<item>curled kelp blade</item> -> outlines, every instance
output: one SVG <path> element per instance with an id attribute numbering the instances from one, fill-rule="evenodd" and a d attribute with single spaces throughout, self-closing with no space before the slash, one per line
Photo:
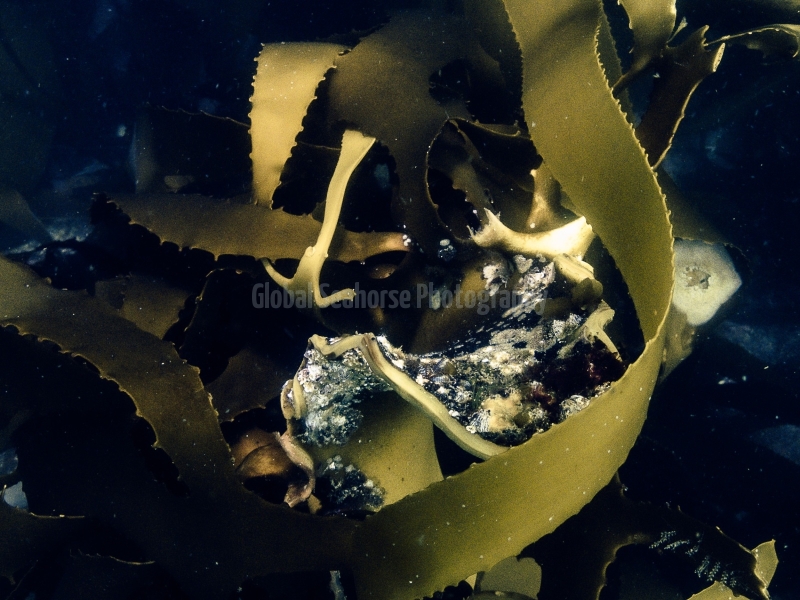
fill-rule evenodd
<path id="1" fill-rule="evenodd" d="M 618 80 L 614 87 L 619 90 L 626 85 L 647 67 L 653 59 L 660 55 L 672 35 L 675 28 L 676 16 L 676 0 L 620 0 L 620 4 L 624 7 L 629 19 L 629 24 L 633 34 L 634 44 L 632 50 L 632 65 L 622 78 Z"/>
<path id="2" fill-rule="evenodd" d="M 800 25 L 794 24 L 774 24 L 722 37 L 713 43 L 730 43 L 743 45 L 750 49 L 760 50 L 765 57 L 792 58 L 797 58 L 800 53 Z"/>
<path id="3" fill-rule="evenodd" d="M 51 552 L 55 548 L 66 542 L 84 526 L 85 520 L 79 517 L 50 517 L 38 516 L 11 506 L 0 499 L 0 529 L 3 533 L 4 542 L 0 547 L 0 575 L 10 580 L 22 569 L 35 561 L 40 555 Z"/>
<path id="4" fill-rule="evenodd" d="M 222 255 L 250 256 L 274 261 L 284 258 L 300 259 L 307 248 L 313 245 L 323 225 L 309 215 L 299 216 L 263 207 L 193 195 L 165 194 L 138 196 L 115 195 L 110 201 L 131 218 L 132 223 L 141 225 L 159 237 L 161 241 L 174 243 L 180 248 L 193 248 L 208 251 L 216 258 Z M 361 261 L 378 254 L 397 251 L 408 252 L 409 248 L 403 242 L 403 234 L 391 232 L 356 233 L 342 230 L 341 241 L 334 244 L 330 259 L 346 262 Z"/>
<path id="5" fill-rule="evenodd" d="M 644 421 L 648 400 L 656 380 L 663 347 L 663 322 L 669 306 L 672 286 L 672 238 L 664 200 L 644 154 L 610 90 L 594 44 L 600 16 L 599 2 L 580 0 L 555 3 L 508 0 L 504 3 L 523 55 L 523 106 L 531 138 L 553 174 L 607 247 L 627 282 L 647 344 L 641 356 L 612 388 L 570 419 L 521 445 L 382 510 L 360 527 L 356 539 L 356 575 L 360 598 L 413 598 L 431 593 L 478 571 L 486 570 L 552 530 L 577 511 L 602 488 L 625 459 Z"/>
<path id="6" fill-rule="evenodd" d="M 254 80 L 254 92 L 252 97 L 251 128 L 254 194 L 256 202 L 271 207 L 273 194 L 280 183 L 280 176 L 295 144 L 295 139 L 302 128 L 302 122 L 309 106 L 316 96 L 317 87 L 346 47 L 334 44 L 320 43 L 282 43 L 265 45 L 257 60 L 258 67 Z"/>
<path id="7" fill-rule="evenodd" d="M 643 545 L 663 555 L 672 557 L 689 572 L 693 570 L 702 583 L 725 582 L 738 594 L 753 600 L 767 600 L 766 584 L 757 573 L 757 556 L 717 529 L 696 520 L 676 509 L 632 501 L 625 497 L 621 483 L 616 476 L 592 501 L 560 528 L 524 551 L 523 555 L 533 557 L 542 568 L 542 585 L 537 598 L 543 600 L 562 598 L 597 600 L 605 584 L 607 567 L 615 560 L 619 549 L 629 545 Z"/>
<path id="8" fill-rule="evenodd" d="M 202 598 L 227 594 L 249 576 L 283 570 L 337 569 L 348 561 L 352 523 L 333 519 L 318 519 L 263 502 L 238 483 L 230 452 L 218 426 L 218 417 L 195 369 L 179 358 L 172 345 L 141 330 L 102 301 L 88 297 L 85 293 L 57 291 L 24 267 L 4 259 L 0 261 L 0 323 L 15 326 L 19 332 L 57 343 L 63 352 L 79 356 L 96 367 L 101 377 L 115 382 L 133 400 L 138 414 L 152 426 L 158 447 L 166 451 L 190 493 L 179 498 L 153 480 L 134 450 L 111 431 L 98 431 L 98 442 L 117 449 L 98 456 L 99 471 L 74 476 L 93 485 L 67 486 L 58 493 L 70 488 L 70 503 L 130 539 L 167 570 L 190 596 Z M 94 459 L 82 457 L 87 467 Z M 325 538 L 331 545 L 316 543 Z"/>
<path id="9" fill-rule="evenodd" d="M 141 329 L 161 338 L 165 336 L 168 330 L 178 322 L 180 313 L 191 293 L 187 290 L 174 285 L 160 277 L 137 274 L 127 276 L 99 282 L 95 286 L 95 295 L 104 300 L 111 306 L 119 311 L 120 315 L 137 325 Z"/>
<path id="10" fill-rule="evenodd" d="M 778 565 L 778 558 L 775 549 L 775 541 L 769 541 L 761 544 L 751 551 L 756 561 L 754 572 L 765 588 L 769 585 L 774 575 Z M 729 600 L 735 596 L 735 592 L 731 589 L 725 583 L 717 582 L 699 593 L 692 596 L 689 600 Z"/>
<path id="11" fill-rule="evenodd" d="M 659 78 L 655 81 L 648 108 L 636 130 L 636 135 L 646 152 L 651 165 L 655 168 L 664 158 L 671 144 L 675 133 L 684 115 L 685 109 L 693 92 L 705 77 L 715 72 L 723 53 L 724 45 L 719 45 L 707 50 L 705 38 L 706 27 L 697 30 L 686 40 L 676 47 L 667 47 L 657 64 Z"/>
<path id="12" fill-rule="evenodd" d="M 442 219 L 428 192 L 427 159 L 430 146 L 445 122 L 454 117 L 470 120 L 472 116 L 463 97 L 455 94 L 438 103 L 431 95 L 431 78 L 454 64 L 464 65 L 478 89 L 502 89 L 502 79 L 496 62 L 489 58 L 469 32 L 464 19 L 434 11 L 397 13 L 387 25 L 364 39 L 350 52 L 337 61 L 337 68 L 330 78 L 329 99 L 331 124 L 345 122 L 374 137 L 387 148 L 394 159 L 399 182 L 392 208 L 396 222 L 403 224 L 411 238 L 429 254 L 435 256 L 442 238 L 451 240 L 458 246 L 467 239 L 466 231 L 453 232 Z"/>

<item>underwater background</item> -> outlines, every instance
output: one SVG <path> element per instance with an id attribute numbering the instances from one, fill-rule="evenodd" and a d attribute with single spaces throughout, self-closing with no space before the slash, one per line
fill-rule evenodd
<path id="1" fill-rule="evenodd" d="M 774 538 L 781 563 L 769 592 L 777 600 L 800 599 L 800 238 L 800 60 L 765 62 L 760 53 L 737 46 L 728 48 L 717 72 L 706 79 L 694 95 L 664 166 L 683 192 L 740 253 L 743 284 L 734 306 L 704 333 L 694 352 L 656 390 L 642 434 L 620 473 L 629 498 L 674 506 L 695 518 L 718 527 L 748 548 Z M 91 230 L 88 215 L 94 192 L 134 192 L 129 156 L 137 113 L 143 105 L 210 114 L 247 122 L 255 61 L 262 43 L 309 40 L 371 28 L 383 22 L 390 7 L 416 7 L 416 2 L 322 1 L 193 1 L 165 0 L 1 1 L 0 6 L 0 106 L 4 122 L 0 127 L 0 184 L 19 190 L 55 240 L 43 246 L 11 227 L 0 225 L 0 249 L 9 255 L 36 254 L 40 272 L 64 288 L 80 289 L 93 279 L 114 275 L 113 270 L 86 240 Z M 710 24 L 709 39 L 767 23 L 800 21 L 800 2 L 678 1 L 678 16 L 693 26 Z M 652 569 L 647 553 L 631 550 L 615 569 Z M 26 101 L 11 107 L 1 99 L 11 88 L 21 92 Z M 621 19 L 614 2 L 606 8 Z"/>

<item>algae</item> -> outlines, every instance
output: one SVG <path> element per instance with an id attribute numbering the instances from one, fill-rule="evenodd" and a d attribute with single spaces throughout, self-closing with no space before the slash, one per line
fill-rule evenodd
<path id="1" fill-rule="evenodd" d="M 5 543 L 0 564 L 6 578 L 19 577 L 32 561 L 100 528 L 116 532 L 137 547 L 126 556 L 73 557 L 64 589 L 80 589 L 75 573 L 98 571 L 116 582 L 156 577 L 154 564 L 191 597 L 224 597 L 248 579 L 267 578 L 278 587 L 287 573 L 350 570 L 359 598 L 418 599 L 529 551 L 542 567 L 542 599 L 576 586 L 574 598 L 597 598 L 604 570 L 619 545 L 637 540 L 662 551 L 701 531 L 709 547 L 687 555 L 701 573 L 755 599 L 764 597 L 776 562 L 770 545 L 752 554 L 713 529 L 672 511 L 632 506 L 610 482 L 640 433 L 665 354 L 673 284 L 673 231 L 655 167 L 667 151 L 691 92 L 717 65 L 724 43 L 739 43 L 792 58 L 797 54 L 797 26 L 776 25 L 706 43 L 700 28 L 678 47 L 668 47 L 675 24 L 674 2 L 623 2 L 634 34 L 633 65 L 623 74 L 601 4 L 592 0 L 465 2 L 463 15 L 437 10 L 400 12 L 351 48 L 329 43 L 266 45 L 258 60 L 251 117 L 253 191 L 226 200 L 212 197 L 236 187 L 237 175 L 219 187 L 197 180 L 181 160 L 148 151 L 158 117 L 143 121 L 137 163 L 142 195 L 101 197 L 147 231 L 163 254 L 167 245 L 209 253 L 213 265 L 187 289 L 183 282 L 132 277 L 98 284 L 93 293 L 59 290 L 20 264 L 0 259 L 0 322 L 36 365 L 65 377 L 64 397 L 59 401 L 34 372 L 7 373 L 19 386 L 19 401 L 2 407 L 4 437 L 20 441 L 21 476 L 30 492 L 31 514 L 0 504 Z M 584 258 L 595 235 L 623 277 L 644 341 L 644 350 L 582 410 L 511 449 L 475 436 L 456 421 L 436 398 L 395 365 L 376 335 L 382 333 L 418 354 L 439 350 L 482 321 L 474 311 L 428 304 L 405 312 L 377 306 L 343 317 L 334 305 L 357 298 L 356 282 L 372 291 L 409 290 L 429 279 L 486 291 L 484 268 L 498 269 L 498 250 L 521 265 L 544 254 L 572 284 L 565 305 L 597 305 L 603 287 Z M 278 333 L 281 321 L 343 336 L 336 342 L 312 336 L 313 351 L 337 358 L 355 350 L 384 386 L 368 390 L 363 419 L 341 446 L 301 447 L 294 426 L 304 403 L 296 379 L 279 394 L 287 433 L 268 415 L 241 435 L 227 426 L 275 406 L 279 379 L 263 372 L 285 373 L 289 341 Z M 298 294 L 310 290 L 312 299 L 297 311 L 226 314 L 220 282 L 228 276 Z M 312 493 L 316 480 L 348 471 L 355 487 L 382 488 L 361 503 L 363 521 L 331 512 Z M 640 126 L 632 126 L 623 87 L 653 66 L 665 70 Z M 329 179 L 328 191 L 284 206 L 315 206 L 300 216 L 275 206 L 276 193 L 300 172 Z M 568 535 L 580 518 L 603 531 L 582 546 L 587 570 L 577 578 L 551 541 Z M 433 424 L 484 461 L 444 479 L 434 443 Z M 305 505 L 305 512 L 267 501 L 241 483 L 261 478 L 285 481 L 287 506 Z M 603 329 L 610 315 L 603 306 L 580 334 L 616 353 L 617 347 Z M 208 331 L 227 327 L 230 346 L 208 359 Z M 215 122 L 209 130 L 228 132 L 241 154 L 243 125 Z M 273 322 L 266 352 L 255 344 L 264 317 Z M 369 223 L 357 230 L 347 206 L 357 206 Z M 517 593 L 530 587 L 492 589 L 485 574 L 481 590 Z M 307 125 L 324 145 L 304 142 Z M 300 161 L 303 152 L 328 157 L 320 161 Z M 372 180 L 388 195 L 366 193 Z M 655 528 L 655 514 L 674 529 Z M 289 481 L 296 466 L 306 479 Z M 183 116 L 164 120 L 187 127 Z M 725 593 L 717 586 L 701 597 Z"/>

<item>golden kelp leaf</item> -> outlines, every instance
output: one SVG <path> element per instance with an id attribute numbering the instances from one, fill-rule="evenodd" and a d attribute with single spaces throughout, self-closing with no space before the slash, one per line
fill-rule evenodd
<path id="1" fill-rule="evenodd" d="M 319 526 L 340 545 L 335 557 L 329 555 L 323 568 L 330 568 L 347 555 L 347 546 L 336 531 L 339 521 L 304 518 L 287 509 L 265 503 L 238 485 L 222 496 L 199 487 L 177 496 L 153 477 L 154 473 L 146 467 L 139 450 L 131 442 L 132 411 L 118 412 L 87 423 L 68 414 L 30 425 L 18 445 L 22 465 L 32 465 L 24 474 L 31 503 L 68 514 L 90 514 L 92 523 L 114 532 L 140 549 L 142 558 L 156 561 L 190 598 L 224 598 L 246 578 L 271 573 L 280 563 L 292 570 L 313 569 L 319 554 L 307 551 L 313 545 L 305 535 L 322 536 Z M 311 531 L 305 531 L 302 522 L 311 525 Z M 282 522 L 289 520 L 284 532 Z"/>
<path id="2" fill-rule="evenodd" d="M 565 217 L 569 218 L 570 213 L 565 210 L 561 203 L 562 198 L 560 186 L 545 163 L 534 171 L 535 185 L 532 207 L 525 223 L 529 229 L 540 228 L 546 230 L 554 229 L 563 223 Z"/>
<path id="3" fill-rule="evenodd" d="M 164 242 L 174 243 L 180 248 L 197 248 L 212 253 L 216 259 L 222 255 L 237 255 L 276 260 L 283 258 L 300 259 L 307 248 L 313 245 L 322 226 L 310 216 L 292 215 L 283 211 L 190 195 L 162 194 L 141 196 L 114 196 L 110 201 L 131 218 L 132 223 L 141 225 L 158 236 Z M 330 259 L 346 262 L 359 261 L 380 253 L 396 251 L 408 252 L 402 234 L 390 232 L 356 233 L 341 230 L 341 241 L 333 244 Z"/>
<path id="4" fill-rule="evenodd" d="M 761 544 L 752 550 L 752 552 L 756 559 L 756 574 L 767 587 L 770 584 L 778 566 L 779 560 L 775 548 L 775 541 L 773 540 Z"/>
<path id="5" fill-rule="evenodd" d="M 132 323 L 116 315 L 104 304 L 81 293 L 59 293 L 23 267 L 5 260 L 0 263 L 0 275 L 6 284 L 0 297 L 0 316 L 4 324 L 16 326 L 22 334 L 30 333 L 54 341 L 66 351 L 81 356 L 96 366 L 106 378 L 120 383 L 122 389 L 140 403 L 151 402 L 153 413 L 163 420 L 172 411 L 172 418 L 201 431 L 207 464 L 229 464 L 229 454 L 216 424 L 216 416 L 194 368 L 187 366 L 177 355 L 171 345 L 139 329 Z M 181 439 L 180 430 L 162 431 L 156 428 L 158 446 L 168 452 L 188 484 L 204 478 L 191 458 L 195 450 L 187 447 Z M 116 344 L 121 340 L 127 340 L 127 362 L 116 360 L 121 350 Z M 103 329 L 104 335 L 94 339 L 88 328 L 93 325 Z M 184 399 L 182 403 L 169 403 L 159 399 L 176 396 Z M 138 346 L 149 350 L 136 355 L 131 351 Z M 144 415 L 149 411 L 141 404 L 137 407 Z M 139 373 L 149 373 L 150 377 L 142 378 Z M 213 415 L 213 424 L 207 419 Z M 160 379 L 156 373 L 164 373 Z"/>
<path id="6" fill-rule="evenodd" d="M 486 594 L 486 599 L 494 596 L 494 592 L 511 592 L 523 595 L 527 598 L 537 598 L 541 585 L 542 569 L 531 557 L 509 557 L 496 565 L 489 571 L 478 574 L 475 586 L 476 592 Z"/>
<path id="7" fill-rule="evenodd" d="M 390 505 L 442 478 L 433 441 L 433 425 L 426 416 L 392 394 L 379 394 L 362 403 L 359 407 L 364 416 L 363 423 L 345 446 L 330 446 L 319 448 L 306 448 L 313 456 L 316 464 L 321 464 L 327 459 L 337 455 L 341 456 L 345 465 L 353 464 L 385 491 L 384 504 Z"/>
<path id="8" fill-rule="evenodd" d="M 42 553 L 49 552 L 68 540 L 85 525 L 85 520 L 79 517 L 41 517 L 12 507 L 0 499 L 0 529 L 3 533 L 3 542 L 0 546 L 0 576 L 10 579 L 21 569 L 33 563 Z"/>
<path id="9" fill-rule="evenodd" d="M 776 570 L 778 565 L 778 559 L 775 549 L 775 541 L 769 541 L 761 544 L 751 551 L 756 560 L 755 573 L 763 583 L 764 587 L 769 585 Z M 734 600 L 741 595 L 736 594 L 723 583 L 716 583 L 699 593 L 692 596 L 689 600 Z"/>
<path id="10" fill-rule="evenodd" d="M 488 165 L 480 167 L 491 172 L 491 176 L 502 182 L 515 183 L 530 191 L 532 185 L 531 170 L 537 167 L 541 161 L 528 135 L 518 126 L 495 125 L 456 119 L 452 120 L 470 141 L 470 155 L 480 159 Z"/>
<path id="11" fill-rule="evenodd" d="M 507 0 L 505 4 L 522 50 L 524 70 L 523 107 L 533 141 L 558 181 L 606 245 L 627 283 L 647 342 L 644 352 L 610 390 L 565 422 L 517 447 L 386 508 L 363 524 L 356 537 L 355 571 L 360 598 L 411 598 L 428 594 L 477 571 L 486 570 L 552 530 L 577 511 L 602 488 L 625 459 L 643 423 L 649 397 L 655 383 L 663 347 L 662 325 L 670 303 L 672 283 L 672 238 L 663 197 L 632 130 L 613 97 L 596 53 L 595 36 L 601 12 L 598 1 L 575 0 L 556 3 Z"/>
<path id="12" fill-rule="evenodd" d="M 428 253 L 435 256 L 441 239 L 464 242 L 466 231 L 460 239 L 445 225 L 430 197 L 427 182 L 427 157 L 430 146 L 444 123 L 454 117 L 470 120 L 471 116 L 463 100 L 457 96 L 439 104 L 430 94 L 430 77 L 456 61 L 465 61 L 476 84 L 500 87 L 500 76 L 497 64 L 487 56 L 469 32 L 468 24 L 461 19 L 444 13 L 410 12 L 396 14 L 386 26 L 361 41 L 353 50 L 338 61 L 336 71 L 330 78 L 331 121 L 351 124 L 364 133 L 373 136 L 388 149 L 395 161 L 399 184 L 392 207 L 395 221 L 404 225 L 408 234 Z"/>
<path id="13" fill-rule="evenodd" d="M 693 92 L 705 77 L 715 72 L 723 53 L 724 45 L 720 45 L 712 50 L 707 50 L 704 37 L 708 27 L 704 27 L 697 30 L 686 40 L 677 47 L 667 47 L 657 65 L 659 76 L 655 81 L 648 108 L 636 130 L 636 134 L 648 157 L 649 162 L 654 168 L 658 166 L 665 156 L 672 142 L 673 137 L 684 115 L 685 109 Z"/>
<path id="14" fill-rule="evenodd" d="M 251 128 L 253 171 L 253 183 L 256 203 L 271 207 L 273 193 L 280 183 L 280 175 L 295 143 L 296 136 L 302 129 L 302 122 L 309 105 L 316 96 L 317 87 L 329 69 L 333 67 L 338 56 L 347 49 L 343 46 L 323 43 L 282 43 L 265 45 L 257 60 L 258 66 L 254 82 L 254 92 L 252 97 Z"/>
<path id="15" fill-rule="evenodd" d="M 691 570 L 707 581 L 727 581 L 735 590 L 753 600 L 767 600 L 766 586 L 757 574 L 756 561 L 752 553 L 714 527 L 704 524 L 675 509 L 632 501 L 625 497 L 619 478 L 615 477 L 592 501 L 554 533 L 538 541 L 522 554 L 534 558 L 542 568 L 542 587 L 538 596 L 539 600 L 566 598 L 597 600 L 606 582 L 606 571 L 621 548 L 632 544 L 645 545 L 652 550 L 671 556 L 685 564 L 687 572 Z"/>
<path id="16" fill-rule="evenodd" d="M 598 57 L 605 71 L 609 84 L 613 86 L 623 75 L 622 66 L 617 47 L 617 43 L 612 34 L 610 22 L 604 10 L 600 19 L 600 26 L 598 30 Z M 628 112 L 629 106 L 623 106 L 626 113 Z"/>
<path id="17" fill-rule="evenodd" d="M 622 88 L 646 68 L 653 58 L 659 56 L 670 38 L 675 27 L 676 15 L 676 0 L 620 0 L 620 4 L 624 7 L 628 15 L 631 29 L 633 34 L 634 44 L 632 51 L 633 59 L 631 66 L 622 78 L 614 85 L 615 89 Z"/>
<path id="18" fill-rule="evenodd" d="M 591 226 L 587 224 L 585 217 L 581 217 L 561 226 L 551 230 L 532 233 L 522 233 L 513 231 L 505 226 L 494 214 L 487 210 L 487 221 L 483 228 L 473 235 L 473 239 L 479 246 L 487 248 L 498 249 L 510 254 L 519 254 L 531 257 L 541 255 L 549 259 L 565 253 L 570 256 L 583 256 L 594 238 Z"/>
<path id="19" fill-rule="evenodd" d="M 766 57 L 791 58 L 797 58 L 800 53 L 800 25 L 794 24 L 775 24 L 723 37 L 713 43 L 732 43 L 741 44 L 750 49 L 760 50 Z"/>
<path id="20" fill-rule="evenodd" d="M 473 206 L 478 217 L 483 218 L 484 210 L 491 208 L 491 202 L 486 189 L 478 175 L 472 161 L 472 155 L 469 140 L 449 123 L 442 130 L 433 145 L 429 157 L 429 167 L 441 172 L 449 178 L 454 189 L 464 193 L 466 202 Z"/>
<path id="21" fill-rule="evenodd" d="M 172 346 L 139 329 L 101 302 L 81 292 L 58 292 L 21 265 L 0 258 L 0 323 L 15 326 L 20 332 L 55 341 L 63 351 L 85 358 L 133 399 L 138 412 L 153 427 L 158 446 L 167 452 L 191 492 L 185 497 L 173 497 L 144 470 L 137 455 L 124 452 L 96 459 L 104 462 L 102 476 L 85 474 L 91 485 L 73 487 L 70 499 L 92 510 L 92 515 L 122 533 L 168 570 L 189 596 L 201 598 L 227 594 L 246 578 L 282 569 L 295 571 L 338 568 L 348 562 L 353 523 L 337 519 L 319 519 L 264 502 L 241 486 L 234 473 L 232 457 L 220 431 L 216 414 L 194 368 L 181 361 Z M 112 437 L 104 442 L 111 448 L 125 443 L 110 431 L 96 433 Z M 103 491 L 93 487 L 95 479 Z"/>
<path id="22" fill-rule="evenodd" d="M 171 327 L 177 323 L 179 314 L 184 305 L 189 294 L 186 290 L 171 285 L 159 278 L 142 275 L 132 275 L 124 292 L 124 297 L 121 315 L 134 323 L 141 329 L 150 333 L 159 338 L 163 338 Z"/>
<path id="23" fill-rule="evenodd" d="M 213 406 L 218 410 L 220 420 L 227 421 L 250 409 L 263 407 L 268 401 L 278 395 L 284 382 L 293 376 L 290 371 L 267 355 L 252 348 L 246 347 L 229 360 L 227 368 L 221 375 L 206 386 L 212 397 Z"/>
<path id="24" fill-rule="evenodd" d="M 531 171 L 541 163 L 529 138 L 518 127 L 502 126 L 492 126 L 453 119 L 443 128 L 432 147 L 429 158 L 430 166 L 444 173 L 452 182 L 453 187 L 465 193 L 466 199 L 477 212 L 477 217 L 484 223 L 485 208 L 501 214 L 503 223 L 518 231 L 530 231 L 527 222 L 531 209 L 534 184 Z"/>
<path id="25" fill-rule="evenodd" d="M 666 313 L 672 278 L 664 275 L 671 270 L 671 243 L 663 196 L 632 130 L 609 93 L 595 52 L 593 34 L 599 9 L 592 0 L 573 0 L 566 5 L 530 7 L 524 11 L 511 1 L 506 3 L 523 50 L 526 84 L 523 101 L 533 140 L 553 174 L 578 210 L 585 217 L 614 258 L 630 289 L 644 333 L 648 339 L 654 336 Z"/>
<path id="26" fill-rule="evenodd" d="M 494 60 L 498 61 L 509 92 L 515 96 L 515 109 L 520 110 L 518 97 L 521 91 L 521 82 L 522 60 L 514 34 L 509 25 L 508 16 L 501 2 L 487 2 L 480 0 L 467 0 L 463 2 L 465 15 L 476 36 L 485 50 Z"/>

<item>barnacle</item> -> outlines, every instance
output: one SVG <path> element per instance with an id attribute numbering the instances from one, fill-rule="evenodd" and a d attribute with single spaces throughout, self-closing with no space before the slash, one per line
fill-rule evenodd
<path id="1" fill-rule="evenodd" d="M 479 572 L 478 592 L 534 593 L 534 586 L 507 583 L 535 557 L 543 568 L 542 600 L 574 565 L 559 557 L 559 542 L 603 524 L 603 533 L 575 543 L 593 556 L 586 576 L 573 578 L 587 600 L 601 588 L 603 571 L 616 548 L 636 540 L 662 552 L 683 551 L 697 571 L 742 593 L 764 598 L 775 560 L 768 545 L 754 554 L 702 524 L 625 501 L 613 480 L 643 426 L 650 396 L 675 333 L 668 321 L 682 305 L 673 293 L 673 231 L 661 182 L 654 169 L 667 151 L 691 92 L 718 63 L 724 45 L 705 42 L 703 28 L 673 48 L 674 1 L 624 0 L 634 33 L 633 65 L 623 74 L 601 4 L 592 0 L 465 2 L 458 14 L 440 9 L 400 12 L 350 48 L 330 43 L 266 45 L 258 60 L 250 128 L 225 120 L 199 119 L 245 157 L 252 139 L 253 183 L 248 195 L 222 173 L 208 181 L 186 159 L 175 173 L 149 149 L 157 128 L 142 127 L 135 151 L 142 195 L 101 197 L 96 208 L 114 227 L 122 214 L 154 235 L 137 247 L 186 268 L 163 278 L 129 277 L 99 283 L 92 293 L 60 290 L 18 263 L 0 259 L 0 319 L 7 355 L 0 365 L 17 392 L 2 407 L 2 439 L 15 438 L 30 514 L 0 502 L 0 527 L 8 534 L 0 555 L 0 572 L 9 579 L 71 538 L 113 530 L 133 546 L 118 564 L 74 558 L 74 568 L 115 569 L 147 579 L 152 560 L 191 597 L 223 597 L 249 578 L 264 577 L 276 587 L 288 573 L 350 570 L 360 600 L 420 598 Z M 645 343 L 623 364 L 624 342 L 606 331 L 615 309 L 603 300 L 607 285 L 589 255 L 602 244 L 623 279 Z M 665 72 L 639 125 L 632 126 L 624 89 L 652 63 Z M 797 54 L 797 27 L 777 24 L 724 40 Z M 434 426 L 482 462 L 445 479 L 434 442 Z M 252 302 L 258 285 L 278 293 L 307 294 L 303 314 L 280 305 L 263 311 Z M 421 289 L 429 301 L 403 310 L 358 301 Z M 255 484 L 276 481 L 284 507 Z M 60 416 L 69 411 L 84 413 L 95 428 Z M 172 245 L 205 252 L 175 259 Z M 162 116 L 171 127 L 187 127 L 183 115 Z M 286 427 L 269 412 L 278 396 Z M 1 475 L 9 487 L 20 483 L 15 471 Z M 504 306 L 499 300 L 509 290 L 520 302 Z M 459 289 L 473 304 L 448 301 Z M 684 325 L 697 326 L 707 315 L 686 317 Z M 237 190 L 229 200 L 218 200 L 219 190 Z"/>

